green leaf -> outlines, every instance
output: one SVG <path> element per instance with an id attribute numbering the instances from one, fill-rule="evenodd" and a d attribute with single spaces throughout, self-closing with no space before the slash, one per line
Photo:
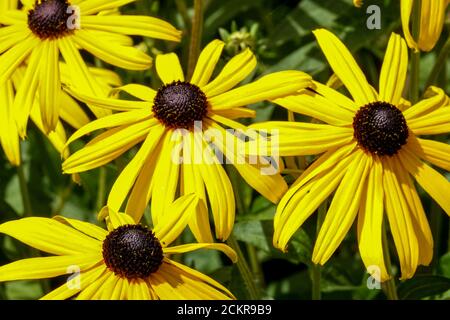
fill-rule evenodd
<path id="1" fill-rule="evenodd" d="M 441 294 L 445 292 L 450 289 L 450 279 L 442 276 L 432 275 L 418 275 L 413 278 L 405 281 L 401 283 L 398 287 L 398 294 L 400 299 L 420 299 L 432 296 Z"/>

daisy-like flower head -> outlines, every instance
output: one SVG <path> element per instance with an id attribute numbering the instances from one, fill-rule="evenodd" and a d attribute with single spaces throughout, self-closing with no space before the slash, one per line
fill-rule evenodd
<path id="1" fill-rule="evenodd" d="M 79 99 L 95 106 L 122 111 L 93 122 L 78 130 L 69 140 L 68 144 L 92 131 L 108 128 L 106 132 L 102 133 L 66 160 L 63 164 L 64 173 L 75 173 L 101 166 L 113 160 L 137 144 L 144 141 L 138 152 L 117 178 L 108 197 L 108 205 L 115 210 L 119 210 L 129 194 L 126 212 L 132 214 L 136 221 L 140 219 L 148 202 L 152 198 L 151 212 L 153 221 L 158 222 L 167 206 L 172 202 L 178 190 L 181 194 L 196 193 L 201 198 L 200 209 L 188 224 L 199 242 L 212 242 L 207 205 L 209 201 L 215 224 L 216 238 L 226 240 L 234 224 L 235 202 L 231 183 L 214 149 L 227 156 L 246 181 L 258 191 L 275 204 L 288 188 L 280 174 L 261 175 L 261 167 L 265 163 L 250 164 L 231 147 L 240 145 L 241 140 L 222 126 L 246 132 L 246 127 L 231 119 L 254 116 L 254 111 L 242 106 L 291 94 L 311 84 L 310 77 L 302 72 L 294 71 L 280 72 L 264 76 L 254 82 L 232 89 L 249 75 L 256 66 L 256 60 L 251 51 L 247 49 L 230 60 L 214 80 L 210 79 L 224 47 L 224 42 L 214 40 L 202 51 L 191 80 L 185 79 L 178 57 L 174 54 L 158 55 L 155 63 L 157 72 L 163 83 L 162 87 L 156 90 L 140 85 L 131 84 L 118 88 L 144 101 L 135 101 L 93 97 L 80 92 L 69 89 L 70 93 Z M 180 149 L 180 138 L 184 144 Z"/>
<path id="2" fill-rule="evenodd" d="M 412 14 L 414 0 L 401 0 L 401 17 L 403 30 L 405 38 L 409 47 L 416 50 L 427 51 L 431 51 L 439 40 L 444 25 L 447 7 L 450 1 L 448 0 L 421 0 L 420 15 L 420 22 L 418 39 L 414 39 L 410 31 L 410 26 L 411 12 Z"/>
<path id="3" fill-rule="evenodd" d="M 106 208 L 100 214 L 100 218 L 107 218 L 107 230 L 89 223 L 58 216 L 53 219 L 34 217 L 7 222 L 0 226 L 0 232 L 15 238 L 24 243 L 53 256 L 24 259 L 0 267 L 0 281 L 7 281 L 51 278 L 76 272 L 67 282 L 45 295 L 42 299 L 68 299 L 75 296 L 79 299 L 139 299 L 162 299 L 167 300 L 188 299 L 234 299 L 233 295 L 222 285 L 201 273 L 170 259 L 171 254 L 183 253 L 199 249 L 211 249 L 223 251 L 234 263 L 237 259 L 235 252 L 225 244 L 203 243 L 167 247 L 185 227 L 190 213 L 197 206 L 198 198 L 191 194 L 177 200 L 167 208 L 170 212 L 153 230 L 141 224 L 136 224 L 129 215 L 115 212 Z"/>
<path id="4" fill-rule="evenodd" d="M 349 51 L 335 35 L 323 29 L 313 31 L 320 46 L 334 72 L 351 94 L 352 99 L 327 86 L 314 82 L 314 88 L 292 96 L 273 101 L 292 111 L 313 117 L 325 123 L 270 122 L 253 125 L 255 129 L 279 127 L 279 154 L 286 156 L 323 154 L 307 168 L 280 201 L 274 221 L 274 246 L 286 251 L 289 239 L 310 215 L 335 191 L 334 196 L 316 241 L 312 258 L 314 263 L 323 265 L 337 249 L 356 218 L 360 253 L 365 266 L 378 266 L 383 281 L 389 278 L 384 262 L 382 246 L 382 227 L 384 210 L 387 216 L 399 258 L 403 279 L 412 277 L 419 264 L 427 265 L 431 262 L 433 251 L 433 240 L 425 213 L 411 177 L 450 215 L 450 182 L 426 163 L 431 163 L 446 170 L 450 170 L 450 145 L 418 137 L 450 132 L 450 110 L 447 97 L 441 89 L 433 88 L 427 98 L 410 107 L 402 97 L 407 72 L 408 58 L 406 42 L 398 35 L 392 33 L 381 70 L 378 93 L 369 83 Z"/>
<path id="5" fill-rule="evenodd" d="M 27 68 L 22 87 L 18 91 L 15 103 L 16 108 L 21 110 L 16 119 L 21 136 L 25 137 L 26 127 L 34 98 L 39 95 L 41 106 L 41 116 L 46 133 L 53 131 L 56 127 L 61 108 L 61 80 L 59 62 L 61 54 L 69 69 L 69 78 L 85 91 L 97 96 L 106 94 L 88 69 L 78 50 L 83 49 L 102 60 L 113 65 L 132 70 L 144 70 L 151 66 L 151 58 L 141 51 L 133 47 L 129 35 L 137 35 L 179 42 L 181 33 L 168 23 L 155 18 L 144 16 L 124 16 L 113 10 L 136 0 L 113 1 L 71 0 L 22 0 L 23 10 L 17 10 L 17 1 L 8 2 L 7 10 L 0 11 L 0 70 L 0 84 L 4 84 L 23 62 L 27 62 Z M 93 112 L 99 117 L 107 114 L 104 110 L 93 108 Z"/>

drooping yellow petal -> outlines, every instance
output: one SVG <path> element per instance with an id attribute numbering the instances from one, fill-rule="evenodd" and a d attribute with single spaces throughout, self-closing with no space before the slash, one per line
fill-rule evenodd
<path id="1" fill-rule="evenodd" d="M 21 159 L 19 143 L 19 134 L 16 123 L 14 118 L 13 105 L 14 94 L 12 82 L 8 80 L 4 85 L 0 85 L 0 142 L 6 156 L 11 164 L 17 166 L 21 163 Z"/>
<path id="2" fill-rule="evenodd" d="M 332 150 L 326 153 L 313 163 L 295 182 L 280 201 L 274 219 L 274 228 L 273 245 L 285 252 L 290 239 L 297 230 L 304 222 L 336 188 L 342 180 L 348 166 L 354 159 L 354 154 L 348 155 L 348 150 L 342 148 L 338 150 Z"/>
<path id="3" fill-rule="evenodd" d="M 316 240 L 312 257 L 312 261 L 317 264 L 325 264 L 337 248 L 344 238 L 354 221 L 360 204 L 360 200 L 367 175 L 372 166 L 372 159 L 361 152 L 358 152 L 355 158 L 349 166 L 336 192 Z"/>
<path id="4" fill-rule="evenodd" d="M 450 216 L 450 197 L 448 196 L 450 192 L 450 182 L 435 170 L 418 159 L 416 155 L 412 154 L 408 148 L 402 148 L 399 152 L 399 156 L 402 164 L 422 187 L 441 207 Z"/>
<path id="5" fill-rule="evenodd" d="M 376 158 L 369 173 L 366 183 L 365 190 L 362 195 L 358 215 L 358 225 L 357 223 L 359 249 L 361 257 L 368 271 L 376 279 L 382 282 L 388 280 L 390 277 L 385 265 L 384 254 L 390 254 L 383 252 L 382 237 L 383 214 L 384 210 L 383 177 L 383 168 L 381 162 Z"/>
<path id="6" fill-rule="evenodd" d="M 418 43 L 420 50 L 425 51 L 431 51 L 439 40 L 444 25 L 446 14 L 446 9 L 448 4 L 448 0 L 421 0 L 421 8 L 420 29 Z"/>
<path id="7" fill-rule="evenodd" d="M 202 242 L 209 243 L 213 241 L 209 219 L 207 204 L 207 198 L 204 183 L 198 168 L 199 164 L 194 163 L 194 136 L 192 132 L 189 132 L 183 143 L 183 153 L 182 176 L 182 182 L 180 189 L 181 194 L 184 195 L 191 193 L 195 193 L 199 198 L 199 202 L 189 222 L 189 226 L 194 236 L 198 242 Z"/>
<path id="8" fill-rule="evenodd" d="M 164 128 L 161 126 L 156 126 L 151 129 L 144 141 L 138 152 L 123 170 L 116 180 L 109 194 L 107 203 L 109 207 L 114 210 L 119 211 L 135 181 L 139 173 L 152 152 L 157 148 L 159 142 L 164 133 Z"/>
<path id="9" fill-rule="evenodd" d="M 45 57 L 45 61 L 40 61 L 39 76 L 39 92 L 41 117 L 44 128 L 47 134 L 55 129 L 59 118 L 61 99 L 60 101 L 61 85 L 59 66 L 59 49 L 56 41 L 47 41 L 43 42 L 41 54 Z"/>
<path id="10" fill-rule="evenodd" d="M 446 133 L 450 132 L 450 108 L 446 107 L 442 107 L 428 114 L 418 118 L 408 121 L 408 126 L 413 133 L 417 135 L 432 135 Z"/>
<path id="11" fill-rule="evenodd" d="M 0 84 L 4 83 L 10 78 L 12 74 L 18 67 L 30 54 L 34 49 L 40 45 L 40 41 L 39 38 L 33 36 L 29 36 L 20 43 L 14 46 L 0 56 Z"/>
<path id="12" fill-rule="evenodd" d="M 405 84 L 408 65 L 408 52 L 406 44 L 402 37 L 394 33 L 392 33 L 387 47 L 380 75 L 379 88 L 379 99 L 390 103 L 394 105 L 398 105 L 402 96 Z"/>
<path id="13" fill-rule="evenodd" d="M 450 172 L 450 146 L 449 144 L 427 139 L 418 139 L 418 142 L 422 151 L 423 151 L 423 158 L 420 153 L 420 157 L 425 160 Z M 415 154 L 419 155 L 418 153 Z"/>
<path id="14" fill-rule="evenodd" d="M 384 170 L 383 181 L 386 209 L 391 231 L 400 261 L 401 271 L 401 279 L 410 279 L 414 274 L 418 265 L 419 253 L 419 245 L 412 221 L 412 216 L 401 188 L 393 162 L 390 158 L 384 158 L 383 161 Z"/>
<path id="15" fill-rule="evenodd" d="M 102 87 L 98 80 L 93 75 L 87 67 L 76 45 L 71 38 L 63 37 L 58 40 L 61 53 L 66 63 L 67 71 L 72 82 L 70 84 L 74 85 L 81 90 L 91 96 L 101 97 L 107 94 Z M 98 118 L 110 114 L 110 111 L 94 106 L 87 102 L 89 107 Z"/>
<path id="16" fill-rule="evenodd" d="M 169 206 L 173 203 L 179 182 L 180 156 L 180 145 L 176 134 L 170 133 L 165 135 L 163 141 L 161 141 L 162 147 L 156 165 L 152 179 L 155 181 L 156 185 L 152 190 L 151 212 L 154 225 L 158 225 L 160 219 L 166 214 L 170 214 L 167 210 Z"/>
<path id="17" fill-rule="evenodd" d="M 377 100 L 376 96 L 373 91 L 366 78 L 349 51 L 341 41 L 332 33 L 324 29 L 318 29 L 313 32 L 318 42 L 332 69 L 341 80 L 354 98 L 355 102 L 361 106 Z"/>
<path id="18" fill-rule="evenodd" d="M 41 57 L 41 47 L 39 47 L 34 49 L 30 57 L 28 66 L 24 75 L 18 72 L 14 76 L 14 83 L 17 91 L 14 102 L 13 109 L 16 110 L 15 115 L 19 133 L 23 139 L 26 135 L 27 125 L 31 110 L 33 108 L 33 104 L 37 101 L 36 96 L 39 84 L 39 65 Z"/>
<path id="19" fill-rule="evenodd" d="M 216 238 L 222 240 L 226 240 L 230 234 L 234 224 L 235 212 L 235 202 L 233 190 L 229 179 L 224 169 L 220 164 L 213 150 L 199 133 L 194 133 L 195 147 L 203 156 L 201 159 L 202 163 L 199 164 L 198 167 L 205 185 L 210 203 L 215 225 Z"/>
<path id="20" fill-rule="evenodd" d="M 393 157 L 391 162 L 394 166 L 395 171 L 411 215 L 411 219 L 418 242 L 419 250 L 419 258 L 418 263 L 424 265 L 429 265 L 433 257 L 433 236 L 431 232 L 429 224 L 420 199 L 415 188 L 414 184 L 407 171 L 397 157 Z"/>
<path id="21" fill-rule="evenodd" d="M 432 112 L 436 110 L 444 104 L 446 100 L 446 96 L 444 91 L 439 88 L 433 87 L 433 92 L 436 93 L 431 96 L 421 100 L 420 101 L 403 112 L 404 117 L 408 122 L 411 121 L 420 119 L 422 117 L 426 117 Z"/>

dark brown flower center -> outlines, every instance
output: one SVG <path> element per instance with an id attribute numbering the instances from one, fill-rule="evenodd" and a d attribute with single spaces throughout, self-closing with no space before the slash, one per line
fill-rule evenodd
<path id="1" fill-rule="evenodd" d="M 47 39 L 53 39 L 60 38 L 71 32 L 75 29 L 74 18 L 75 11 L 70 9 L 70 3 L 66 0 L 36 0 L 34 8 L 28 12 L 28 26 L 35 35 L 44 40 Z"/>
<path id="2" fill-rule="evenodd" d="M 167 127 L 176 129 L 179 128 L 189 129 L 194 126 L 194 122 L 203 120 L 207 113 L 208 106 L 207 97 L 198 86 L 187 82 L 177 81 L 167 85 L 166 85 L 159 89 L 154 99 L 153 112 L 156 118 Z"/>
<path id="3" fill-rule="evenodd" d="M 103 253 L 104 261 L 108 268 L 118 276 L 127 278 L 128 279 L 145 278 L 158 270 L 163 260 L 163 252 L 161 244 L 152 231 L 146 227 L 141 225 L 126 225 L 120 227 L 109 233 L 103 243 Z"/>
<path id="4" fill-rule="evenodd" d="M 382 156 L 386 155 L 391 156 L 395 154 L 400 150 L 402 146 L 406 144 L 408 136 L 408 127 L 405 119 L 401 111 L 392 104 L 385 102 L 374 102 L 360 108 L 356 114 L 353 120 L 354 136 L 358 142 L 359 146 L 370 153 Z"/>

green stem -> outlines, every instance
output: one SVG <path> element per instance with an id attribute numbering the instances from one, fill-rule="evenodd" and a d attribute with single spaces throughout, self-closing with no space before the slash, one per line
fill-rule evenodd
<path id="1" fill-rule="evenodd" d="M 387 232 L 386 228 L 385 223 L 383 223 L 382 230 L 382 243 L 385 265 L 386 263 L 387 272 L 390 274 L 392 271 L 392 263 L 391 263 L 389 247 L 387 236 Z M 396 289 L 395 279 L 396 278 L 392 277 L 391 278 L 382 284 L 384 290 L 388 299 L 391 300 L 398 300 L 397 290 Z"/>
<path id="2" fill-rule="evenodd" d="M 105 202 L 105 198 L 106 178 L 106 171 L 105 167 L 100 167 L 99 171 L 98 184 L 97 201 L 96 205 L 97 211 L 100 211 L 103 206 L 104 206 Z"/>
<path id="3" fill-rule="evenodd" d="M 251 272 L 248 264 L 242 252 L 238 242 L 231 234 L 227 241 L 227 243 L 230 247 L 234 249 L 238 257 L 237 266 L 242 277 L 246 288 L 247 288 L 248 295 L 250 300 L 259 300 L 259 291 L 255 283 Z"/>
<path id="4" fill-rule="evenodd" d="M 440 51 L 439 54 L 427 80 L 425 88 L 428 88 L 430 85 L 437 84 L 438 78 L 441 72 L 443 67 L 445 67 L 448 55 L 449 55 L 450 51 L 450 37 L 449 37 Z"/>
<path id="5" fill-rule="evenodd" d="M 322 296 L 321 295 L 321 278 L 322 266 L 320 265 L 313 264 L 311 267 L 312 292 L 312 300 L 321 300 Z M 319 233 L 324 219 L 327 211 L 328 202 L 326 199 L 320 206 L 318 210 L 317 222 L 316 229 L 316 238 Z"/>
<path id="6" fill-rule="evenodd" d="M 32 216 L 32 209 L 29 192 L 22 162 L 17 168 L 17 172 L 18 174 L 21 193 L 24 212 L 23 213 L 23 217 L 28 217 Z"/>
<path id="7" fill-rule="evenodd" d="M 411 103 L 415 104 L 419 99 L 419 94 L 420 72 L 420 51 L 415 52 L 413 49 L 411 56 L 411 72 L 410 95 Z M 412 26 L 413 30 L 412 31 L 414 39 L 418 39 L 420 31 L 420 18 L 421 4 L 421 0 L 414 1 L 412 22 Z"/>
<path id="8" fill-rule="evenodd" d="M 191 37 L 189 50 L 188 71 L 188 80 L 192 77 L 199 54 L 200 50 L 202 33 L 203 17 L 203 0 L 194 0 L 194 15 L 192 21 Z"/>

